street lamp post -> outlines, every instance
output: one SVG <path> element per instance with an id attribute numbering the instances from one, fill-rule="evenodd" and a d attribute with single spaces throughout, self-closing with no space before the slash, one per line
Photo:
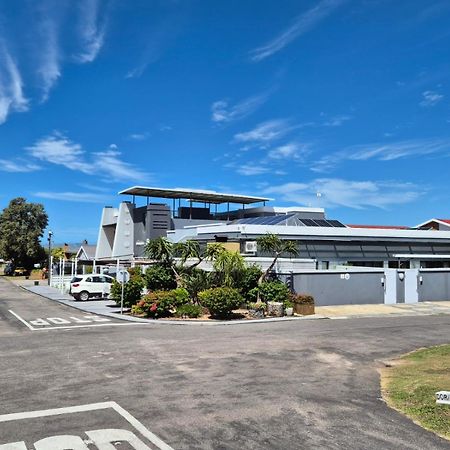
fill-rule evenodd
<path id="1" fill-rule="evenodd" d="M 48 279 L 48 286 L 49 284 L 50 286 L 52 269 L 51 264 L 51 256 L 52 238 L 53 232 L 50 230 L 49 229 L 48 236 L 48 273 L 47 271 Z"/>

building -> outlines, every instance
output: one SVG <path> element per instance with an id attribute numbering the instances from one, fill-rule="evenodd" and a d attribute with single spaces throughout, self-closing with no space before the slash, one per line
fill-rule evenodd
<path id="1" fill-rule="evenodd" d="M 118 194 L 131 196 L 131 201 L 121 202 L 118 208 L 106 207 L 103 210 L 95 258 L 99 262 L 112 262 L 118 259 L 138 262 L 145 259 L 144 248 L 146 241 L 161 236 L 166 236 L 175 243 L 190 239 L 196 240 L 205 245 L 212 242 L 221 242 L 226 248 L 241 252 L 249 260 L 264 266 L 271 256 L 263 253 L 257 247 L 256 240 L 267 233 L 275 233 L 282 238 L 298 242 L 299 258 L 281 259 L 278 269 L 282 271 L 313 268 L 326 269 L 344 265 L 393 268 L 450 267 L 450 220 L 432 219 L 415 227 L 371 225 L 347 225 L 337 220 L 327 218 L 324 208 L 294 207 L 279 207 L 266 205 L 273 200 L 268 198 L 188 189 L 169 189 L 136 186 L 123 190 Z M 143 203 L 140 207 L 136 199 Z"/>

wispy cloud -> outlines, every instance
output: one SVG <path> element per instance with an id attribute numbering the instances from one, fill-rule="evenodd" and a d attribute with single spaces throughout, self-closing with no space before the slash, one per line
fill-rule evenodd
<path id="1" fill-rule="evenodd" d="M 0 124 L 4 123 L 11 111 L 23 112 L 28 110 L 28 101 L 25 97 L 23 91 L 23 84 L 21 75 L 15 62 L 9 52 L 4 42 L 0 42 L 0 56 L 3 62 L 0 66 Z"/>
<path id="2" fill-rule="evenodd" d="M 86 162 L 84 158 L 85 153 L 80 144 L 73 142 L 61 133 L 55 131 L 53 134 L 42 138 L 32 145 L 26 148 L 30 155 L 39 160 L 48 162 L 53 164 L 60 165 L 72 170 L 80 171 L 87 174 L 92 173 L 93 169 L 92 165 Z"/>
<path id="3" fill-rule="evenodd" d="M 443 154 L 447 156 L 450 154 L 450 140 L 438 139 L 429 139 L 425 140 L 411 140 L 380 144 L 381 143 L 353 146 L 345 149 L 325 156 L 312 164 L 311 170 L 318 172 L 327 172 L 335 168 L 341 163 L 345 161 L 365 161 L 373 159 L 380 161 L 391 161 L 404 158 L 422 156 L 434 154 Z"/>
<path id="4" fill-rule="evenodd" d="M 249 97 L 233 105 L 230 105 L 228 100 L 220 100 L 213 103 L 211 108 L 212 114 L 211 120 L 216 123 L 226 123 L 241 119 L 249 115 L 255 111 L 266 102 L 270 94 L 269 91 L 261 94 Z"/>
<path id="5" fill-rule="evenodd" d="M 306 155 L 309 151 L 308 145 L 302 145 L 297 142 L 291 142 L 286 144 L 276 147 L 270 150 L 267 155 L 269 159 L 280 160 L 298 160 L 296 161 L 303 160 Z"/>
<path id="6" fill-rule="evenodd" d="M 111 196 L 108 196 L 96 193 L 88 192 L 56 192 L 40 191 L 33 194 L 35 197 L 48 199 L 53 200 L 76 202 L 89 203 L 99 203 L 103 204 L 111 199 Z"/>
<path id="7" fill-rule="evenodd" d="M 277 140 L 285 136 L 290 131 L 297 127 L 292 125 L 290 121 L 285 119 L 274 119 L 259 124 L 253 129 L 248 131 L 235 134 L 234 139 L 235 142 L 252 144 L 266 144 Z"/>
<path id="8" fill-rule="evenodd" d="M 444 95 L 440 94 L 437 92 L 429 90 L 422 92 L 422 100 L 420 103 L 421 106 L 428 107 L 434 106 L 441 101 L 444 97 Z"/>
<path id="9" fill-rule="evenodd" d="M 337 115 L 339 116 L 334 116 L 327 120 L 323 123 L 323 126 L 336 127 L 342 126 L 344 123 L 352 119 L 352 116 L 346 115 Z"/>
<path id="10" fill-rule="evenodd" d="M 32 163 L 22 160 L 12 160 L 0 159 L 0 171 L 6 172 L 17 173 L 24 173 L 33 172 L 41 169 L 41 167 L 36 164 Z"/>
<path id="11" fill-rule="evenodd" d="M 42 101 L 47 101 L 50 91 L 62 74 L 60 68 L 61 56 L 59 38 L 60 19 L 58 14 L 53 14 L 48 5 L 41 13 L 38 29 L 38 44 L 40 51 L 38 52 L 39 64 L 37 71 L 38 76 L 40 80 L 42 92 Z"/>
<path id="12" fill-rule="evenodd" d="M 423 189 L 413 184 L 394 181 L 358 181 L 335 178 L 321 178 L 305 183 L 297 183 L 293 182 L 271 187 L 264 190 L 264 194 L 277 195 L 279 200 L 295 204 L 308 205 L 327 207 L 345 207 L 355 209 L 362 209 L 373 207 L 384 209 L 394 206 L 411 202 L 417 199 L 424 193 Z M 320 192 L 320 201 L 316 195 Z"/>
<path id="13" fill-rule="evenodd" d="M 148 179 L 148 175 L 141 171 L 131 164 L 120 159 L 121 152 L 114 150 L 106 150 L 108 151 L 94 153 L 95 157 L 94 162 L 100 169 L 103 177 L 111 178 L 117 180 L 136 180 L 136 181 Z"/>
<path id="14" fill-rule="evenodd" d="M 271 171 L 270 168 L 264 166 L 253 164 L 244 164 L 237 167 L 236 172 L 241 175 L 248 176 L 253 176 L 268 173 Z"/>
<path id="15" fill-rule="evenodd" d="M 129 140 L 136 141 L 143 141 L 149 138 L 150 137 L 150 133 L 148 132 L 143 132 L 141 133 L 134 133 L 129 135 L 128 138 Z"/>
<path id="16" fill-rule="evenodd" d="M 70 140 L 63 134 L 59 132 L 54 133 L 39 140 L 34 144 L 26 148 L 30 155 L 39 160 L 54 164 L 63 166 L 71 170 L 79 171 L 88 175 L 94 175 L 99 176 L 104 180 L 146 180 L 149 176 L 129 163 L 124 161 L 120 158 L 121 154 L 114 143 L 108 150 L 100 152 L 95 152 L 89 155 L 83 149 L 81 145 Z"/>
<path id="17" fill-rule="evenodd" d="M 298 16 L 290 26 L 273 39 L 264 45 L 254 49 L 250 53 L 250 57 L 253 62 L 259 62 L 269 57 L 278 52 L 300 36 L 310 31 L 317 26 L 320 22 L 326 18 L 346 0 L 321 0 L 317 5 Z"/>
<path id="18" fill-rule="evenodd" d="M 106 24 L 106 19 L 100 16 L 100 12 L 101 0 L 84 0 L 79 4 L 80 12 L 80 19 L 79 30 L 82 46 L 82 50 L 76 57 L 77 61 L 81 63 L 89 63 L 95 60 L 99 53 L 104 43 Z"/>

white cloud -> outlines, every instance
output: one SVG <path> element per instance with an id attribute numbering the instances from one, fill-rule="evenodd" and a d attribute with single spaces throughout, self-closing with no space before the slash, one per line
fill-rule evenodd
<path id="1" fill-rule="evenodd" d="M 146 174 L 129 163 L 121 160 L 120 158 L 121 152 L 114 150 L 106 150 L 108 151 L 94 153 L 94 165 L 98 167 L 100 175 L 104 178 L 111 178 L 117 180 L 145 180 L 148 178 Z"/>
<path id="2" fill-rule="evenodd" d="M 237 167 L 236 172 L 241 175 L 247 176 L 251 176 L 264 174 L 270 172 L 270 168 L 259 165 L 251 164 L 244 164 Z"/>
<path id="3" fill-rule="evenodd" d="M 89 175 L 94 175 L 99 176 L 104 180 L 131 180 L 142 181 L 147 179 L 147 175 L 135 166 L 120 159 L 121 152 L 117 151 L 117 146 L 113 143 L 107 151 L 93 153 L 89 155 L 83 150 L 80 144 L 73 142 L 59 132 L 55 132 L 51 135 L 43 138 L 39 140 L 33 145 L 26 148 L 32 157 L 49 163 L 63 166 L 71 170 L 79 171 Z"/>
<path id="4" fill-rule="evenodd" d="M 259 124 L 252 130 L 235 134 L 234 138 L 235 142 L 261 144 L 266 144 L 281 138 L 287 134 L 290 131 L 296 127 L 292 126 L 288 120 L 282 119 L 274 119 Z"/>
<path id="5" fill-rule="evenodd" d="M 42 169 L 38 165 L 21 160 L 12 161 L 12 160 L 0 159 L 0 171 L 6 172 L 17 173 L 25 173 L 32 172 Z"/>
<path id="6" fill-rule="evenodd" d="M 422 93 L 423 100 L 420 103 L 421 106 L 427 107 L 434 106 L 441 101 L 444 97 L 445 96 L 434 91 L 428 90 Z"/>
<path id="7" fill-rule="evenodd" d="M 108 201 L 109 201 L 111 197 L 95 193 L 87 192 L 52 192 L 40 191 L 33 194 L 34 196 L 47 199 L 54 200 L 77 202 L 88 203 L 99 203 L 103 204 Z"/>
<path id="8" fill-rule="evenodd" d="M 89 174 L 94 172 L 94 168 L 85 161 L 85 153 L 80 144 L 74 143 L 62 134 L 58 132 L 55 132 L 51 135 L 43 138 L 39 140 L 34 144 L 26 148 L 28 151 L 34 158 L 54 164 L 61 165 L 69 169 L 83 172 L 84 173 Z"/>
<path id="9" fill-rule="evenodd" d="M 234 105 L 229 105 L 228 100 L 222 100 L 214 102 L 211 107 L 212 113 L 211 121 L 218 123 L 226 123 L 244 118 L 252 113 L 266 102 L 269 95 L 267 92 L 262 94 L 256 95 L 245 99 Z"/>
<path id="10" fill-rule="evenodd" d="M 301 160 L 308 151 L 307 146 L 303 145 L 303 146 L 296 142 L 292 142 L 277 147 L 269 151 L 267 155 L 269 158 L 277 160 Z"/>
<path id="11" fill-rule="evenodd" d="M 15 62 L 9 52 L 4 43 L 0 43 L 0 56 L 3 61 L 2 65 L 0 67 L 0 124 L 4 123 L 11 111 L 23 112 L 28 110 L 28 101 L 25 97 L 23 91 L 23 84 L 21 75 Z"/>
<path id="12" fill-rule="evenodd" d="M 258 62 L 276 53 L 281 50 L 297 38 L 302 35 L 310 31 L 315 27 L 346 0 L 321 0 L 317 5 L 301 14 L 295 19 L 293 24 L 273 39 L 264 45 L 255 49 L 250 52 L 250 57 L 253 62 Z"/>
<path id="13" fill-rule="evenodd" d="M 104 43 L 106 23 L 106 20 L 101 21 L 99 17 L 100 4 L 100 0 L 85 0 L 80 3 L 80 22 L 79 31 L 83 49 L 76 57 L 77 61 L 81 63 L 89 63 L 95 60 L 99 53 Z"/>
<path id="14" fill-rule="evenodd" d="M 404 158 L 422 156 L 434 154 L 442 154 L 448 156 L 450 153 L 450 140 L 436 139 L 416 140 L 401 141 L 390 143 L 361 145 L 349 147 L 345 149 L 325 156 L 313 163 L 311 170 L 318 172 L 327 172 L 335 167 L 339 164 L 345 161 L 366 161 L 371 159 L 375 159 L 379 161 L 391 161 Z"/>
<path id="15" fill-rule="evenodd" d="M 293 182 L 271 187 L 264 190 L 265 194 L 277 195 L 279 200 L 293 204 L 310 205 L 318 205 L 317 193 L 321 194 L 319 204 L 323 207 L 345 207 L 355 209 L 361 209 L 372 207 L 386 209 L 392 206 L 413 202 L 423 194 L 423 190 L 414 184 L 388 181 L 358 181 L 333 178 L 321 178 L 305 183 L 297 183 Z"/>
<path id="16" fill-rule="evenodd" d="M 58 15 L 52 13 L 49 9 L 43 11 L 39 21 L 39 51 L 38 55 L 39 61 L 39 65 L 37 69 L 37 73 L 41 81 L 42 97 L 42 102 L 48 99 L 50 91 L 61 75 L 60 64 L 61 57 L 59 43 L 59 22 Z"/>

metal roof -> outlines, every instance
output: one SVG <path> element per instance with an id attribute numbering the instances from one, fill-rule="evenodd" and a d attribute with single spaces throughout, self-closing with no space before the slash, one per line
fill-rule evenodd
<path id="1" fill-rule="evenodd" d="M 268 198 L 235 194 L 219 193 L 214 191 L 178 188 L 171 189 L 151 187 L 134 186 L 119 192 L 120 195 L 128 195 L 148 197 L 179 199 L 186 199 L 200 202 L 204 202 L 218 204 L 224 203 L 249 204 L 261 202 L 271 201 L 274 199 Z"/>

